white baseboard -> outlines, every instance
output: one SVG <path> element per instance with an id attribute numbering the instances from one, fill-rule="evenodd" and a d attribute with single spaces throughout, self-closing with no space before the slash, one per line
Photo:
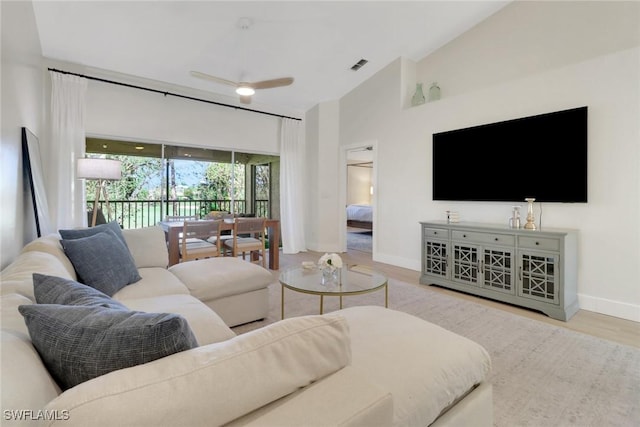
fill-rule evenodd
<path id="1" fill-rule="evenodd" d="M 372 259 L 375 261 L 396 266 L 416 271 L 421 271 L 421 267 L 420 262 L 412 259 L 408 259 L 401 257 L 385 254 L 375 253 L 374 251 Z"/>
<path id="2" fill-rule="evenodd" d="M 585 295 L 578 293 L 578 300 L 580 309 L 591 311 L 636 322 L 640 322 L 640 306 L 633 304 Z"/>
<path id="3" fill-rule="evenodd" d="M 309 251 L 321 253 L 342 253 L 342 249 L 336 244 L 332 244 L 326 245 L 316 244 L 307 242 L 307 250 Z"/>

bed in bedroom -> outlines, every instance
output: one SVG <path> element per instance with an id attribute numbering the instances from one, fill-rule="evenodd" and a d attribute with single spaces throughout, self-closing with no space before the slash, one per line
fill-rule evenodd
<path id="1" fill-rule="evenodd" d="M 373 209 L 371 205 L 357 204 L 352 204 L 347 206 L 346 210 L 347 216 L 347 226 L 358 228 L 368 229 L 371 230 L 372 228 L 373 214 Z"/>

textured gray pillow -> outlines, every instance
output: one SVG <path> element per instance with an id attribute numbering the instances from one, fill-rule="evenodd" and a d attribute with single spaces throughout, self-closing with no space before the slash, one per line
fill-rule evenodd
<path id="1" fill-rule="evenodd" d="M 126 241 L 123 235 L 120 225 L 116 221 L 112 221 L 105 224 L 101 224 L 94 227 L 77 229 L 59 230 L 59 234 L 61 235 L 62 239 L 69 240 L 93 236 L 95 234 L 109 230 L 113 231 L 118 238 L 127 246 Z"/>
<path id="2" fill-rule="evenodd" d="M 71 240 L 60 240 L 65 252 L 73 265 L 80 282 L 99 290 L 109 296 L 113 296 L 116 292 L 125 286 L 141 279 L 131 253 L 111 229 L 90 236 Z"/>
<path id="3" fill-rule="evenodd" d="M 166 314 L 148 313 L 111 309 L 98 306 L 93 307 L 40 304 L 20 305 L 19 310 L 24 317 L 32 341 L 49 372 L 62 389 L 67 389 L 86 381 L 113 371 L 149 362 L 179 352 L 197 347 L 197 342 L 186 320 L 177 314 Z"/>
<path id="4" fill-rule="evenodd" d="M 89 306 L 98 306 L 128 310 L 124 305 L 96 289 L 69 279 L 33 273 L 33 277 L 34 295 L 37 303 L 42 304 L 76 305 Z"/>

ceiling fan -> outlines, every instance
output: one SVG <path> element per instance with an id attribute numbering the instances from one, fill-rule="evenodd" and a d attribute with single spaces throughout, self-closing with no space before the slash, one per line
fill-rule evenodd
<path id="1" fill-rule="evenodd" d="M 290 85 L 294 82 L 294 77 L 286 77 L 254 82 L 247 82 L 245 81 L 237 82 L 225 79 L 196 71 L 191 71 L 192 76 L 235 87 L 236 88 L 236 92 L 240 97 L 240 102 L 244 104 L 251 104 L 251 97 L 255 92 L 257 90 L 281 87 Z"/>
<path id="2" fill-rule="evenodd" d="M 294 77 L 286 77 L 254 82 L 243 81 L 237 82 L 215 76 L 197 71 L 191 71 L 191 75 L 195 77 L 231 86 L 236 88 L 236 92 L 240 97 L 240 102 L 244 104 L 251 104 L 251 96 L 257 91 L 255 90 L 281 87 L 290 85 L 294 82 Z M 243 17 L 238 20 L 236 26 L 240 29 L 241 39 L 246 36 L 253 24 L 253 20 L 247 17 Z M 243 43 L 248 45 L 248 40 L 245 38 Z"/>

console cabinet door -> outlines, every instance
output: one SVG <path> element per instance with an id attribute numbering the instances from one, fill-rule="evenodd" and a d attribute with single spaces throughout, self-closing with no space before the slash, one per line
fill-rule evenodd
<path id="1" fill-rule="evenodd" d="M 514 279 L 514 252 L 512 248 L 489 247 L 484 247 L 482 251 L 481 267 L 482 279 L 482 287 L 496 291 L 503 292 L 510 294 L 515 294 Z"/>
<path id="2" fill-rule="evenodd" d="M 452 280 L 459 283 L 476 286 L 479 284 L 480 264 L 480 246 L 476 245 L 458 242 L 452 242 Z"/>
<path id="3" fill-rule="evenodd" d="M 424 255 L 423 262 L 423 274 L 449 279 L 448 268 L 448 257 L 449 251 L 448 246 L 448 242 L 444 240 L 429 239 L 425 239 L 423 246 Z"/>
<path id="4" fill-rule="evenodd" d="M 559 254 L 550 252 L 542 252 L 521 250 L 519 253 L 519 274 L 518 272 L 519 287 L 518 292 L 520 296 L 552 304 L 559 304 L 560 284 L 560 261 Z"/>
<path id="5" fill-rule="evenodd" d="M 515 294 L 513 269 L 514 251 L 509 248 L 483 246 L 456 242 L 452 242 L 452 280 L 458 283 L 475 286 L 480 286 L 486 289 L 511 294 Z"/>

